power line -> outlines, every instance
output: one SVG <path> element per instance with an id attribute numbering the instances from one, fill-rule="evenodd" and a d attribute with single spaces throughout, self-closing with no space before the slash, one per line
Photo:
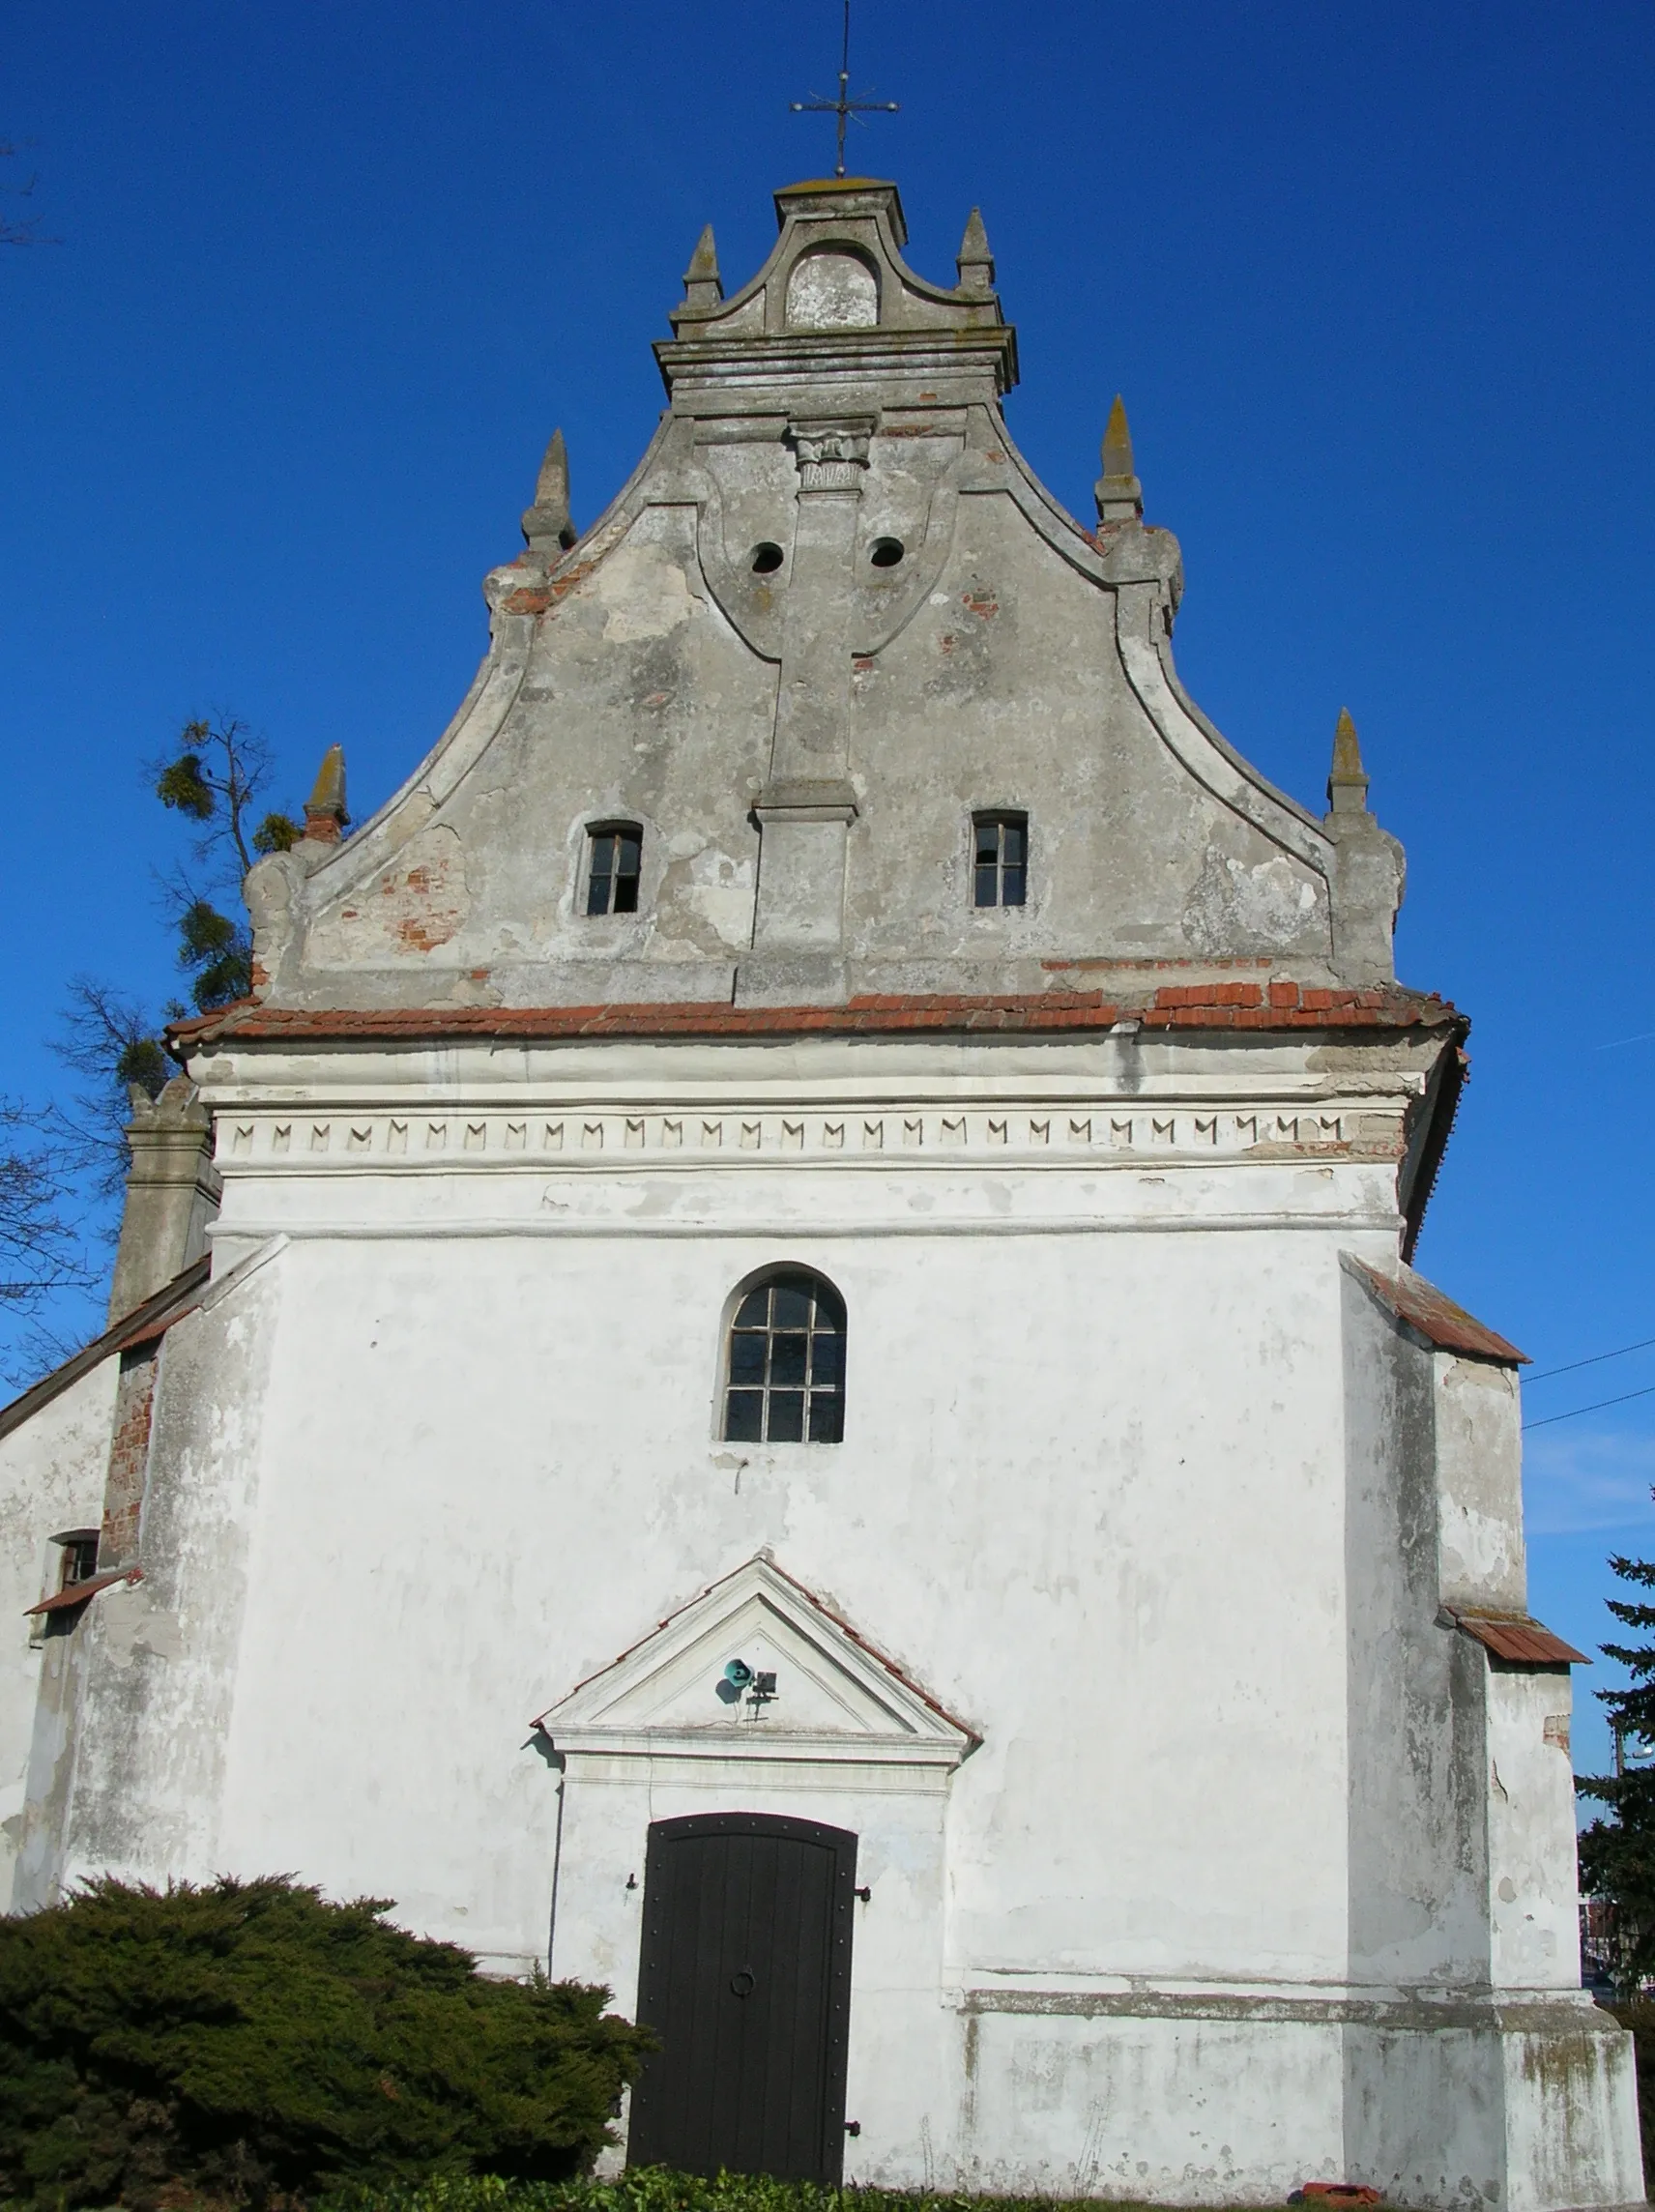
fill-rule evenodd
<path id="1" fill-rule="evenodd" d="M 1527 1385 L 1590 1365 L 1626 1355 L 1631 1353 L 1655 1345 L 1655 1336 L 1613 1351 L 1590 1356 L 1526 1377 L 1524 1381 Z"/>
<path id="2" fill-rule="evenodd" d="M 1522 1424 L 1524 1431 L 1563 1421 L 1648 1395 L 1655 1394 L 1655 1383 L 1640 1389 L 1554 1415 Z"/>

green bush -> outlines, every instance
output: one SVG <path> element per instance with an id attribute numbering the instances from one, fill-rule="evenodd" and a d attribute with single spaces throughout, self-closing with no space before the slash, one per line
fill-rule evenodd
<path id="1" fill-rule="evenodd" d="M 387 2190 L 479 2172 L 542 2183 L 580 2174 L 608 2137 L 607 2120 L 649 2038 L 603 2009 L 610 1993 L 578 1985 L 488 1980 L 466 1952 L 386 1925 L 386 1900 L 336 1905 L 285 1877 L 153 1890 L 104 1878 L 34 1917 L 0 1921 L 0 2195 L 52 2212 L 79 2205 L 261 2204 L 348 2188 Z"/>

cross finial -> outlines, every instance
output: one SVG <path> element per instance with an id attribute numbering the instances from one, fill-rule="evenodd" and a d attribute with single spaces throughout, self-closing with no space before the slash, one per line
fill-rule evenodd
<path id="1" fill-rule="evenodd" d="M 900 111 L 899 102 L 875 101 L 865 95 L 853 99 L 850 94 L 848 61 L 850 18 L 850 0 L 844 0 L 842 53 L 837 98 L 830 100 L 813 94 L 807 102 L 791 102 L 792 112 L 832 112 L 837 119 L 835 178 L 846 176 L 845 153 L 847 125 L 851 116 L 873 112 L 895 113 Z"/>

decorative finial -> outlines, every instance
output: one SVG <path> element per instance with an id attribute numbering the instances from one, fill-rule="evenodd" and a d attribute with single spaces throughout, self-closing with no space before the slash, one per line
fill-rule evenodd
<path id="1" fill-rule="evenodd" d="M 850 96 L 848 59 L 850 20 L 850 0 L 844 0 L 842 53 L 837 99 L 828 100 L 814 93 L 808 101 L 790 102 L 791 112 L 830 112 L 836 115 L 837 123 L 835 178 L 844 178 L 846 174 L 845 150 L 847 124 L 852 117 L 873 112 L 897 113 L 901 109 L 896 102 L 875 102 L 865 94 L 855 98 Z"/>
<path id="2" fill-rule="evenodd" d="M 992 289 L 995 279 L 995 265 L 979 209 L 973 207 L 956 259 L 960 290 L 974 293 L 986 293 Z"/>
<path id="3" fill-rule="evenodd" d="M 532 552 L 552 555 L 572 545 L 577 537 L 570 518 L 568 466 L 562 427 L 554 430 L 539 470 L 534 505 L 522 514 L 521 527 L 527 544 Z"/>
<path id="4" fill-rule="evenodd" d="M 335 742 L 325 753 L 311 795 L 305 803 L 305 838 L 327 842 L 338 842 L 348 819 L 346 804 L 345 764 L 342 745 Z"/>
<path id="5" fill-rule="evenodd" d="M 1101 449 L 1102 474 L 1095 490 L 1099 522 L 1108 523 L 1141 519 L 1143 511 L 1142 486 L 1135 473 L 1132 444 L 1122 396 L 1118 393 L 1111 409 Z"/>
<path id="6" fill-rule="evenodd" d="M 1342 707 L 1337 720 L 1327 793 L 1330 808 L 1337 813 L 1366 813 L 1369 776 L 1363 767 L 1357 731 L 1349 710 Z"/>
<path id="7" fill-rule="evenodd" d="M 692 310 L 709 311 L 720 304 L 723 298 L 712 226 L 710 222 L 704 227 L 683 277 L 685 292 L 684 306 Z"/>

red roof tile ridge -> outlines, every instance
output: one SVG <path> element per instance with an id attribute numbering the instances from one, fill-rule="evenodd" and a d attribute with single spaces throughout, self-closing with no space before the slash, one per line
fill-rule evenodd
<path id="1" fill-rule="evenodd" d="M 475 1034 L 507 1037 L 595 1035 L 767 1035 L 827 1031 L 859 1034 L 914 1030 L 1098 1030 L 1131 1017 L 1156 1029 L 1237 1029 L 1279 1031 L 1442 1025 L 1462 1020 L 1450 1003 L 1395 986 L 1338 991 L 1282 980 L 1232 980 L 1158 985 L 1142 1004 L 1118 992 L 1061 990 L 976 995 L 868 993 L 838 1005 L 736 1006 L 726 1002 L 667 1001 L 582 1005 L 366 1008 L 274 1006 L 252 999 L 173 1026 L 169 1038 L 183 1052 L 240 1036 L 253 1042 L 305 1037 L 337 1041 L 380 1036 L 408 1040 Z"/>

